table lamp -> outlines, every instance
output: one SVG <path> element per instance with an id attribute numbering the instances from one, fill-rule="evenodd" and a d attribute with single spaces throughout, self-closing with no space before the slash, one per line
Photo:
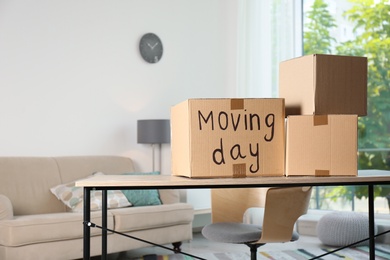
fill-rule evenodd
<path id="1" fill-rule="evenodd" d="M 146 144 L 151 144 L 152 146 L 153 171 L 155 171 L 155 145 L 158 145 L 159 151 L 159 163 L 161 168 L 161 143 L 170 143 L 170 120 L 166 119 L 149 119 L 147 120 L 137 120 L 137 143 Z"/>

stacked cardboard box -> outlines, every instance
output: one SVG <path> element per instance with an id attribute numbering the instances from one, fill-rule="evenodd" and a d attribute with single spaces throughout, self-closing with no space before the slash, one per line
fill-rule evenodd
<path id="1" fill-rule="evenodd" d="M 286 143 L 286 165 L 285 172 L 287 176 L 294 175 L 313 175 L 317 176 L 340 175 L 357 175 L 357 117 L 367 115 L 367 59 L 363 57 L 358 57 L 327 55 L 309 55 L 283 62 L 280 65 L 279 92 L 281 98 L 285 98 L 287 120 Z"/>
<path id="2" fill-rule="evenodd" d="M 285 114 L 284 99 L 229 99 L 189 99 L 174 106 L 171 110 L 171 126 L 172 174 L 196 178 L 235 177 L 284 176 L 284 143 L 285 129 L 284 124 Z"/>

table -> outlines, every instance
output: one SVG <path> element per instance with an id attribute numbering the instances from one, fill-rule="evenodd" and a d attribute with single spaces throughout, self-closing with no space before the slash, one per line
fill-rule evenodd
<path id="1" fill-rule="evenodd" d="M 358 176 L 329 176 L 325 177 L 305 176 L 294 176 L 288 177 L 282 176 L 278 177 L 230 178 L 198 179 L 177 176 L 165 175 L 142 176 L 130 175 L 112 175 L 94 176 L 90 178 L 81 180 L 76 182 L 76 186 L 84 188 L 84 253 L 84 259 L 90 259 L 90 226 L 87 224 L 90 223 L 90 191 L 93 189 L 102 190 L 103 197 L 102 214 L 102 259 L 106 259 L 107 251 L 107 231 L 103 229 L 107 227 L 107 190 L 124 189 L 183 189 L 224 188 L 282 187 L 303 186 L 316 186 L 367 185 L 368 189 L 370 250 L 370 259 L 375 259 L 374 220 L 374 185 L 390 184 L 390 171 L 368 170 L 363 170 L 358 172 Z"/>

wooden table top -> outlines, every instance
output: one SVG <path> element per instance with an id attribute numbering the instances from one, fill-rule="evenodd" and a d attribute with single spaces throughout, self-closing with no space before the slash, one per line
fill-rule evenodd
<path id="1" fill-rule="evenodd" d="M 152 188 L 167 189 L 171 188 L 180 189 L 215 188 L 231 188 L 260 187 L 293 186 L 326 186 L 349 185 L 384 184 L 390 184 L 390 171 L 372 170 L 360 170 L 357 176 L 329 176 L 325 177 L 307 176 L 293 176 L 287 177 L 283 176 L 273 177 L 258 177 L 236 178 L 192 178 L 168 175 L 102 175 L 94 176 L 82 180 L 76 181 L 76 186 L 81 187 L 115 189 L 119 189 L 124 187 L 128 188 L 137 189 Z"/>

